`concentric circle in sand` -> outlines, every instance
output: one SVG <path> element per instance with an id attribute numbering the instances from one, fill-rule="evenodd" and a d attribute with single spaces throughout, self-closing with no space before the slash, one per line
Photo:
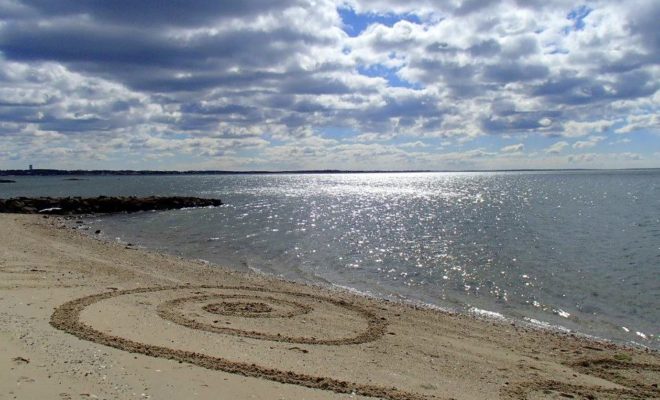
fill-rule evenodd
<path id="1" fill-rule="evenodd" d="M 251 318 L 290 318 L 308 313 L 314 309 L 302 303 L 269 296 L 242 294 L 212 294 L 178 298 L 163 303 L 158 307 L 159 315 L 166 319 L 186 320 L 193 321 L 185 315 L 184 306 L 200 308 L 207 313 L 221 316 Z"/>
<path id="2" fill-rule="evenodd" d="M 315 376 L 299 371 L 287 370 L 222 356 L 213 352 L 231 350 L 232 346 L 224 344 L 233 337 L 262 341 L 300 343 L 304 345 L 337 346 L 359 344 L 379 339 L 384 333 L 386 322 L 371 310 L 356 303 L 312 294 L 271 290 L 263 288 L 208 286 L 178 286 L 130 289 L 97 294 L 70 301 L 57 308 L 50 319 L 53 326 L 83 339 L 131 352 L 186 362 L 206 368 L 341 393 L 347 393 L 393 400 L 421 400 L 429 397 L 395 388 L 355 382 L 328 376 Z M 123 313 L 131 318 L 123 324 L 107 316 L 112 313 Z M 160 336 L 174 339 L 157 341 L 151 333 L 160 331 Z M 193 342 L 204 348 L 205 352 L 189 347 Z M 240 346 L 242 342 L 233 342 L 233 348 Z"/>
<path id="3" fill-rule="evenodd" d="M 256 339 L 305 344 L 339 345 L 363 343 L 377 339 L 383 333 L 384 322 L 369 311 L 356 305 L 343 301 L 300 293 L 269 291 L 264 289 L 246 288 L 227 288 L 225 293 L 215 293 L 178 297 L 160 303 L 157 307 L 157 313 L 161 318 L 192 329 L 222 334 L 241 336 Z M 346 330 L 338 335 L 329 334 L 327 328 L 330 324 L 335 331 L 344 326 Z M 356 330 L 355 326 L 362 327 Z"/>

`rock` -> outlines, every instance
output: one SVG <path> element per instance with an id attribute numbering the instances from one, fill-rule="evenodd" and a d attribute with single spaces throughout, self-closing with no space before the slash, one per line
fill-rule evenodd
<path id="1" fill-rule="evenodd" d="M 222 205 L 222 200 L 191 197 L 147 197 L 143 198 L 133 197 L 111 197 L 102 196 L 94 198 L 68 197 L 64 198 L 53 198 L 49 197 L 31 198 L 20 197 L 4 200 L 0 198 L 0 212 L 9 213 L 33 213 L 69 215 L 127 212 L 133 212 L 153 210 L 168 210 L 172 209 L 217 206 Z"/>
<path id="2" fill-rule="evenodd" d="M 21 198 L 13 200 L 11 198 L 9 201 L 11 205 L 12 206 L 16 208 L 21 208 L 21 209 L 25 207 L 25 203 L 19 200 Z"/>
<path id="3" fill-rule="evenodd" d="M 0 179 L 0 183 L 16 183 L 16 181 L 7 179 Z"/>

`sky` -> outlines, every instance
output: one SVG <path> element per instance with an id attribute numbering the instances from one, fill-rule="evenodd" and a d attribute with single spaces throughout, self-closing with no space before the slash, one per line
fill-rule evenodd
<path id="1" fill-rule="evenodd" d="M 660 167 L 660 0 L 615 1 L 475 0 L 362 0 L 169 0 L 0 0 L 0 169 L 49 168 L 74 169 L 247 170 L 340 169 L 435 170 L 555 168 L 623 168 Z"/>

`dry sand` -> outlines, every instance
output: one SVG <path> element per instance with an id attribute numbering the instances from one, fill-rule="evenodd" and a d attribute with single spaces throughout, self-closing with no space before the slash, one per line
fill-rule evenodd
<path id="1" fill-rule="evenodd" d="M 0 216 L 0 399 L 337 399 L 360 398 L 411 399 L 633 399 L 660 398 L 660 358 L 656 352 L 625 348 L 569 335 L 537 330 L 505 322 L 489 321 L 357 296 L 349 293 L 280 281 L 257 275 L 235 273 L 222 268 L 97 240 L 63 227 L 59 218 L 5 214 Z"/>

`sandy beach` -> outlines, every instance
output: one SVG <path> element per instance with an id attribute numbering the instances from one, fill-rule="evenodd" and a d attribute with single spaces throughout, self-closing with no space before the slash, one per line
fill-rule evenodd
<path id="1" fill-rule="evenodd" d="M 0 219 L 0 399 L 346 399 L 350 398 L 417 399 L 660 399 L 660 358 L 656 352 L 626 348 L 569 334 L 544 331 L 505 321 L 491 321 L 358 296 L 350 293 L 281 281 L 254 274 L 243 274 L 207 264 L 97 240 L 65 227 L 58 217 L 1 214 Z"/>

